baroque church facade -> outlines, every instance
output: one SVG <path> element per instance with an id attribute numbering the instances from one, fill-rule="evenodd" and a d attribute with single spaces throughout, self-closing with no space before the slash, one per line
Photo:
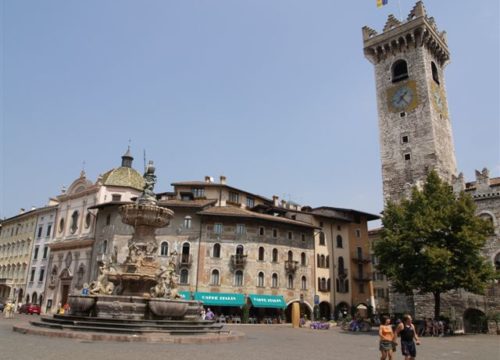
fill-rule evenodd
<path id="1" fill-rule="evenodd" d="M 458 192 L 463 191 L 471 194 L 477 206 L 477 215 L 490 219 L 495 229 L 484 250 L 484 254 L 499 270 L 500 264 L 500 178 L 490 178 L 487 169 L 476 173 L 476 181 L 466 183 L 462 174 L 457 175 L 455 155 L 445 83 L 444 69 L 450 59 L 446 31 L 439 31 L 433 17 L 428 16 L 422 2 L 418 1 L 404 22 L 390 15 L 381 34 L 366 26 L 362 30 L 365 57 L 373 64 L 375 72 L 384 201 L 397 201 L 409 195 L 412 187 L 421 185 L 425 180 L 427 173 L 433 169 Z M 500 309 L 500 295 L 498 284 L 493 284 L 485 296 L 459 291 L 451 292 L 442 296 L 442 311 L 450 317 L 463 316 L 466 322 L 468 316 Z M 425 296 L 416 295 L 409 297 L 391 293 L 389 311 L 395 313 L 409 312 L 420 318 L 433 317 L 432 302 Z M 377 230 L 370 234 L 376 242 Z"/>

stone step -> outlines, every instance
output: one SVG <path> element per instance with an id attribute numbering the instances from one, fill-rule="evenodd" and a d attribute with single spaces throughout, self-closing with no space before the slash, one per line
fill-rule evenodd
<path id="1" fill-rule="evenodd" d="M 34 326 L 62 330 L 84 331 L 93 332 L 119 333 L 126 334 L 144 334 L 157 333 L 175 335 L 192 335 L 215 334 L 227 333 L 230 331 L 219 329 L 144 329 L 132 329 L 124 327 L 97 327 L 89 326 L 47 323 L 33 321 L 29 323 Z"/>
<path id="2" fill-rule="evenodd" d="M 121 327 L 133 329 L 196 329 L 211 329 L 218 330 L 222 329 L 223 325 L 219 324 L 216 325 L 212 324 L 188 323 L 164 324 L 146 323 L 124 324 L 102 321 L 76 320 L 66 320 L 57 319 L 45 318 L 40 320 L 42 322 L 52 324 L 58 324 L 63 326 L 67 325 L 82 326 L 103 327 L 114 328 L 121 328 Z"/>
<path id="3" fill-rule="evenodd" d="M 111 326 L 149 327 L 187 327 L 206 328 L 210 327 L 215 328 L 222 328 L 223 324 L 217 324 L 212 321 L 205 321 L 201 320 L 193 321 L 171 320 L 130 320 L 107 318 L 88 317 L 66 316 L 57 316 L 51 317 L 43 316 L 39 319 L 43 322 L 74 324 L 78 323 L 87 324 L 96 324 L 94 325 L 105 324 Z"/>

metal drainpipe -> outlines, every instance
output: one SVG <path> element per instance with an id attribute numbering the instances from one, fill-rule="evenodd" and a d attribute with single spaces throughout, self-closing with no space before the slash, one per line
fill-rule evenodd
<path id="1" fill-rule="evenodd" d="M 332 281 L 331 285 L 333 290 L 333 306 L 332 310 L 335 319 L 336 298 L 336 284 L 335 267 L 334 263 L 335 259 L 334 252 L 334 240 L 333 229 L 333 225 L 332 223 L 330 224 L 331 228 L 331 253 L 330 264 L 332 271 Z"/>
<path id="2" fill-rule="evenodd" d="M 203 223 L 201 215 L 200 218 L 200 223 L 199 238 L 198 251 L 197 262 L 196 281 L 195 288 L 195 292 L 198 292 L 199 277 L 200 267 L 200 257 L 201 251 L 202 231 L 202 227 Z"/>

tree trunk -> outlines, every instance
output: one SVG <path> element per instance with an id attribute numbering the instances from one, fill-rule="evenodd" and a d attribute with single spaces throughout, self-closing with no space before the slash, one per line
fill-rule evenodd
<path id="1" fill-rule="evenodd" d="M 439 319 L 440 315 L 440 299 L 441 301 L 440 297 L 441 293 L 439 292 L 435 292 L 433 293 L 434 297 L 435 306 L 434 313 L 434 317 L 435 319 Z"/>

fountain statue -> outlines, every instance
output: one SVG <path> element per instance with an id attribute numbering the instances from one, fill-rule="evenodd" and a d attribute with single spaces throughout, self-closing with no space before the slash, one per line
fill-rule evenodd
<path id="1" fill-rule="evenodd" d="M 154 188 L 156 181 L 155 168 L 151 160 L 145 170 L 143 191 L 135 203 L 123 205 L 119 209 L 122 221 L 134 228 L 134 233 L 128 244 L 128 255 L 123 262 L 119 264 L 117 255 L 112 256 L 110 262 L 104 262 L 100 264 L 98 278 L 89 285 L 89 295 L 69 295 L 69 304 L 73 314 L 82 315 L 95 314 L 97 318 L 132 319 L 167 319 L 198 318 L 202 306 L 198 301 L 181 300 L 177 288 L 178 277 L 176 273 L 176 263 L 177 255 L 176 250 L 171 254 L 167 266 L 162 266 L 157 259 L 158 244 L 155 233 L 157 229 L 167 226 L 174 214 L 172 210 L 158 206 Z"/>

